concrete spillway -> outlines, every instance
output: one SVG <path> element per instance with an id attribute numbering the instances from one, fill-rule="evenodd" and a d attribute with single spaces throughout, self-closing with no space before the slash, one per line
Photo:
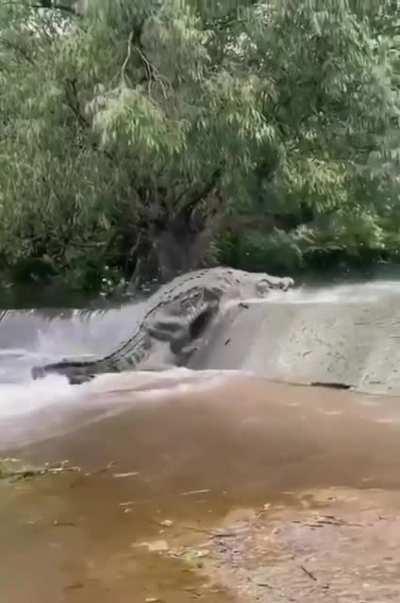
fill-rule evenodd
<path id="1" fill-rule="evenodd" d="M 198 351 L 192 362 L 194 368 L 239 369 L 252 371 L 267 378 L 306 383 L 314 382 L 347 384 L 363 391 L 386 393 L 400 393 L 400 284 L 384 282 L 327 288 L 316 290 L 295 290 L 286 294 L 272 295 L 266 302 L 249 304 L 241 309 L 229 311 L 212 332 L 205 347 Z"/>

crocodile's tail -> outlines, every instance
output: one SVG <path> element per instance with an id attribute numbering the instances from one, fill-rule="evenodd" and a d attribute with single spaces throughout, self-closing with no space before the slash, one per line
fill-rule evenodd
<path id="1" fill-rule="evenodd" d="M 145 350 L 149 349 L 150 345 L 150 338 L 146 330 L 142 329 L 135 333 L 135 335 L 124 342 L 115 350 L 103 358 L 85 359 L 67 359 L 51 364 L 33 367 L 31 372 L 33 379 L 42 378 L 49 374 L 58 374 L 65 375 L 71 384 L 80 384 L 90 380 L 97 375 L 102 373 L 121 372 L 134 369 L 137 364 L 141 359 Z"/>
<path id="2" fill-rule="evenodd" d="M 58 374 L 66 376 L 71 384 L 80 384 L 89 381 L 99 374 L 114 372 L 121 372 L 133 369 L 141 356 L 132 351 L 129 353 L 132 342 L 128 342 L 115 352 L 103 358 L 88 360 L 62 360 L 55 363 L 33 367 L 31 371 L 32 378 L 36 380 L 44 377 L 50 374 Z"/>
<path id="3" fill-rule="evenodd" d="M 66 376 L 71 384 L 79 384 L 91 380 L 99 371 L 98 362 L 94 361 L 65 361 L 67 360 L 42 366 L 34 366 L 31 371 L 32 378 L 36 380 L 44 377 L 50 374 L 58 374 Z"/>

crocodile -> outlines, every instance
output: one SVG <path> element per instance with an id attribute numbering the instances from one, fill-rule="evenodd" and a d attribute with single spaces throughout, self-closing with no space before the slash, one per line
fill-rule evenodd
<path id="1" fill-rule="evenodd" d="M 33 367 L 31 376 L 35 379 L 43 377 L 51 373 L 57 373 L 66 376 L 71 384 L 80 384 L 102 373 L 122 372 L 139 368 L 151 368 L 150 359 L 161 357 L 163 363 L 184 366 L 195 349 L 195 343 L 199 341 L 217 316 L 229 302 L 246 307 L 242 300 L 267 296 L 270 291 L 275 289 L 286 290 L 293 285 L 293 280 L 287 277 L 283 278 L 274 277 L 264 273 L 254 273 L 226 268 L 212 268 L 191 272 L 177 277 L 169 283 L 162 286 L 147 300 L 143 318 L 133 335 L 109 354 L 103 357 L 87 359 L 64 359 L 55 363 Z"/>

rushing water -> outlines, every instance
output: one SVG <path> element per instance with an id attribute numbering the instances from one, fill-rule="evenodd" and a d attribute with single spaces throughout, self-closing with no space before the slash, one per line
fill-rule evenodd
<path id="1" fill-rule="evenodd" d="M 34 310 L 11 310 L 3 312 L 0 327 L 0 342 L 2 353 L 0 381 L 19 380 L 26 378 L 26 369 L 35 362 L 47 361 L 70 355 L 95 355 L 105 353 L 134 330 L 141 318 L 143 304 L 136 304 L 106 311 L 102 310 L 50 310 L 44 309 Z"/>
<path id="2" fill-rule="evenodd" d="M 130 303 L 109 309 L 92 310 L 48 308 L 17 310 L 4 310 L 1 315 L 0 328 L 0 417 L 12 414 L 22 414 L 44 404 L 55 403 L 75 396 L 78 388 L 71 388 L 64 378 L 54 376 L 41 381 L 32 382 L 30 374 L 33 365 L 56 361 L 67 356 L 96 356 L 105 354 L 136 329 L 143 314 L 145 303 Z M 326 307 L 330 318 L 336 319 L 332 328 L 344 341 L 329 353 L 338 354 L 342 348 L 347 346 L 346 361 L 351 359 L 351 333 L 345 342 L 346 333 L 341 331 L 340 324 L 354 314 L 354 322 L 358 325 L 360 311 L 371 309 L 371 317 L 366 316 L 363 333 L 371 332 L 369 347 L 365 355 L 377 362 L 384 346 L 384 335 L 393 338 L 392 328 L 397 319 L 397 306 L 400 310 L 400 281 L 390 280 L 378 280 L 362 283 L 351 283 L 329 286 L 299 287 L 286 293 L 273 292 L 267 300 L 262 300 L 262 314 L 268 317 L 268 328 L 273 325 L 270 336 L 267 332 L 268 350 L 281 348 L 285 341 L 285 353 L 281 354 L 279 366 L 267 367 L 266 372 L 268 377 L 291 380 L 296 374 L 287 369 L 291 352 L 295 350 L 297 359 L 301 358 L 302 365 L 308 364 L 311 342 L 320 356 L 324 356 L 323 346 L 318 348 L 318 341 L 310 342 L 311 334 L 318 330 L 318 320 L 326 322 Z M 254 370 L 254 365 L 260 375 L 259 363 L 240 363 L 236 366 L 212 365 L 207 369 L 221 368 Z M 307 340 L 294 341 L 299 330 L 303 330 L 307 335 Z M 372 325 L 382 312 L 388 314 L 379 318 L 377 327 Z M 293 326 L 302 318 L 301 328 Z M 373 335 L 374 329 L 382 334 L 378 337 Z M 326 338 L 326 326 L 320 330 Z"/>

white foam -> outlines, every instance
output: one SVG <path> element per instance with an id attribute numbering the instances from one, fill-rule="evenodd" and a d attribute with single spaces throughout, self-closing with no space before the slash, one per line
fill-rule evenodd
<path id="1" fill-rule="evenodd" d="M 30 370 L 33 365 L 56 361 L 64 355 L 98 354 L 112 347 L 134 328 L 143 312 L 144 304 L 130 304 L 120 309 L 91 314 L 91 319 L 83 321 L 79 311 L 73 313 L 73 318 L 48 320 L 34 311 L 22 313 L 10 311 L 1 323 L 3 346 L 9 346 L 0 350 L 0 418 L 19 417 L 41 411 L 44 407 L 79 403 L 85 395 L 105 392 L 115 389 L 145 390 L 156 393 L 172 388 L 203 388 L 214 385 L 216 379 L 226 378 L 225 371 L 206 371 L 196 372 L 181 368 L 157 372 L 139 372 L 100 376 L 92 382 L 78 387 L 69 385 L 66 378 L 54 374 L 42 380 L 34 381 L 30 380 Z M 364 283 L 335 285 L 328 287 L 301 287 L 286 291 L 271 291 L 267 297 L 247 300 L 251 303 L 274 304 L 331 304 L 369 302 L 380 302 L 387 296 L 400 296 L 400 281 L 377 280 Z"/>
<path id="2" fill-rule="evenodd" d="M 320 287 L 311 287 L 307 286 L 290 289 L 286 292 L 280 291 L 270 291 L 267 297 L 245 300 L 251 303 L 290 304 L 328 304 L 337 303 L 356 304 L 362 302 L 367 302 L 371 303 L 381 301 L 384 296 L 400 295 L 400 281 L 370 281 L 365 283 L 353 283 Z"/>
<path id="3" fill-rule="evenodd" d="M 88 396 L 98 396 L 101 400 L 101 394 L 114 393 L 126 391 L 141 393 L 145 390 L 147 395 L 161 395 L 172 390 L 182 393 L 195 389 L 200 390 L 211 388 L 219 381 L 234 375 L 245 375 L 243 371 L 225 371 L 217 370 L 195 371 L 184 368 L 174 368 L 164 371 L 134 371 L 122 373 L 100 375 L 91 381 L 78 386 L 72 386 L 64 376 L 58 375 L 50 375 L 43 379 L 26 381 L 25 383 L 11 384 L 3 383 L 0 387 L 0 420 L 15 418 L 21 419 L 25 416 L 37 415 L 46 408 L 59 406 L 59 409 L 88 403 Z M 135 397 L 131 396 L 129 403 L 135 403 Z M 108 403 L 112 406 L 112 399 L 108 399 Z"/>
<path id="4" fill-rule="evenodd" d="M 216 382 L 235 375 L 250 375 L 244 371 L 234 370 L 204 370 L 198 371 L 181 367 L 176 367 L 162 371 L 133 371 L 115 374 L 105 374 L 97 376 L 94 380 L 80 386 L 83 393 L 93 395 L 128 390 L 134 392 L 140 392 L 144 390 L 152 393 L 169 391 L 173 388 L 180 391 L 187 391 L 194 388 L 203 390 L 213 387 Z"/>
<path id="5" fill-rule="evenodd" d="M 32 381 L 28 381 L 24 383 L 12 384 L 3 383 L 0 387 L 0 420 L 15 417 L 21 418 L 25 415 L 29 415 L 42 410 L 47 407 L 59 404 L 63 405 L 80 399 L 82 394 L 79 388 L 72 388 L 65 377 L 56 375 L 52 375 L 42 380 Z"/>

